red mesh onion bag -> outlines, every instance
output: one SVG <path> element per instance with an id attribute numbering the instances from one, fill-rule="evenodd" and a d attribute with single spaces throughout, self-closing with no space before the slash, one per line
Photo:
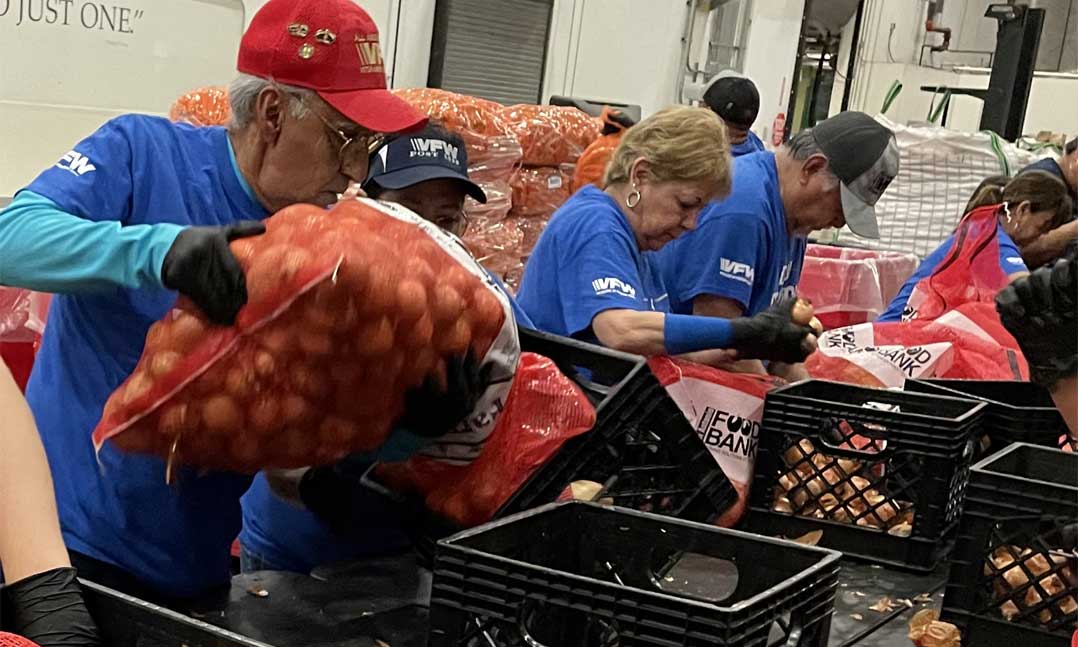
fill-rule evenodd
<path id="1" fill-rule="evenodd" d="M 545 105 L 519 104 L 502 109 L 499 115 L 520 143 L 523 153 L 523 164 L 538 166 L 555 166 L 565 163 L 575 163 L 586 148 L 599 137 L 602 127 L 601 121 L 588 115 L 577 108 Z"/>
<path id="2" fill-rule="evenodd" d="M 466 467 L 417 456 L 404 462 L 378 465 L 376 475 L 392 489 L 423 495 L 429 510 L 461 526 L 468 527 L 489 521 L 493 516 L 525 482 L 540 467 L 570 438 L 589 430 L 595 423 L 595 410 L 580 389 L 560 372 L 553 361 L 533 353 L 522 353 L 504 409 L 491 436 L 479 457 Z"/>
<path id="3" fill-rule="evenodd" d="M 784 384 L 783 380 L 769 376 L 730 372 L 666 356 L 649 358 L 649 367 L 697 432 L 724 473 L 730 480 L 738 495 L 737 503 L 721 515 L 715 524 L 725 527 L 732 527 L 740 520 L 747 508 L 749 491 L 754 474 L 755 460 L 766 394 L 773 388 Z"/>
<path id="4" fill-rule="evenodd" d="M 503 405 L 520 348 L 509 304 L 457 241 L 403 208 L 367 200 L 346 200 L 328 211 L 311 205 L 292 205 L 267 220 L 267 234 L 233 242 L 231 247 L 246 272 L 250 300 L 231 327 L 210 326 L 195 309 L 182 303 L 150 328 L 142 357 L 132 374 L 110 397 L 92 439 L 97 449 L 108 440 L 124 451 L 156 454 L 170 463 L 248 472 L 266 468 L 287 468 L 332 462 L 350 453 L 380 447 L 402 410 L 404 394 L 431 374 L 444 374 L 444 357 L 474 351 L 499 379 L 483 393 L 473 415 L 450 434 L 456 460 L 469 460 L 477 456 Z"/>
<path id="5" fill-rule="evenodd" d="M 949 252 L 930 275 L 916 284 L 908 300 L 903 313 L 903 319 L 931 320 L 966 303 L 994 303 L 995 294 L 1009 283 L 1009 279 L 999 265 L 999 251 L 997 205 L 990 205 L 973 210 L 964 216 L 955 231 L 953 244 Z"/>
<path id="6" fill-rule="evenodd" d="M 198 126 L 225 126 L 231 118 L 231 112 L 227 88 L 215 86 L 209 86 L 194 90 L 183 95 L 174 102 L 169 111 L 169 118 L 173 121 L 189 123 Z"/>

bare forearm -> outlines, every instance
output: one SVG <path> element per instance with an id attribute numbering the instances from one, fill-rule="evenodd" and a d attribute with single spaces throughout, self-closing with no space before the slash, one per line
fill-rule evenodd
<path id="1" fill-rule="evenodd" d="M 0 559 L 6 581 L 13 582 L 52 569 L 70 566 L 68 555 L 61 536 L 51 475 L 44 451 L 31 413 L 8 369 L 0 361 L 0 411 L 4 411 L 4 420 L 0 425 L 0 517 Z"/>
<path id="2" fill-rule="evenodd" d="M 1024 247 L 1021 251 L 1023 259 L 1028 267 L 1032 270 L 1052 262 L 1062 256 L 1067 246 L 1073 241 L 1078 239 L 1078 221 L 1074 221 L 1046 233 Z"/>
<path id="3" fill-rule="evenodd" d="M 664 342 L 664 314 L 659 312 L 624 310 L 607 310 L 595 316 L 592 323 L 593 331 L 602 345 L 615 350 L 648 356 L 664 354 L 666 352 Z"/>

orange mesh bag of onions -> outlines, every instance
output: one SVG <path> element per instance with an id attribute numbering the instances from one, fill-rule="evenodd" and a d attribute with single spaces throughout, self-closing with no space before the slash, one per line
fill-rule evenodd
<path id="1" fill-rule="evenodd" d="M 523 155 L 523 164 L 538 166 L 555 166 L 566 163 L 575 163 L 586 148 L 599 137 L 602 126 L 601 121 L 588 115 L 577 108 L 545 105 L 519 104 L 502 109 L 499 115 L 519 141 Z"/>
<path id="2" fill-rule="evenodd" d="M 223 87 L 210 86 L 194 90 L 183 95 L 176 100 L 171 107 L 169 116 L 172 121 L 189 123 L 198 126 L 226 126 L 231 117 L 230 105 L 227 89 Z"/>
<path id="3" fill-rule="evenodd" d="M 289 206 L 268 219 L 265 235 L 233 242 L 230 246 L 246 273 L 249 299 L 232 327 L 212 326 L 182 298 L 176 308 L 150 328 L 142 357 L 131 375 L 110 397 L 92 439 L 96 449 L 108 440 L 124 451 L 147 453 L 165 457 L 169 464 L 246 472 L 330 463 L 351 453 L 379 448 L 402 411 L 405 393 L 433 374 L 444 380 L 445 357 L 473 352 L 482 364 L 492 364 L 492 383 L 481 395 L 474 411 L 441 444 L 455 452 L 445 458 L 467 462 L 477 456 L 501 411 L 520 352 L 509 302 L 456 240 L 402 207 L 364 199 L 342 201 L 328 211 L 311 205 Z"/>

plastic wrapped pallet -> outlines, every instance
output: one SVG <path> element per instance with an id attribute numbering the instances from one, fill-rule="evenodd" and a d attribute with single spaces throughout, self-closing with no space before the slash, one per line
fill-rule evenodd
<path id="1" fill-rule="evenodd" d="M 882 237 L 875 241 L 858 238 L 846 229 L 834 233 L 835 240 L 847 241 L 875 249 L 888 249 L 914 253 L 922 257 L 930 253 L 953 232 L 969 199 L 981 181 L 990 175 L 1013 174 L 1037 158 L 1034 154 L 1020 149 L 990 133 L 966 133 L 933 126 L 901 126 L 881 116 L 876 119 L 894 132 L 900 155 L 899 174 L 883 194 L 876 207 Z"/>

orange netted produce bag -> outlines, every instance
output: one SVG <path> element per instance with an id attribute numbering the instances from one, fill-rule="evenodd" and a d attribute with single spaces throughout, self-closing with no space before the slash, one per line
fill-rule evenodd
<path id="1" fill-rule="evenodd" d="M 564 163 L 574 163 L 584 150 L 599 136 L 602 126 L 601 122 L 576 108 L 544 105 L 520 104 L 504 108 L 499 114 L 520 143 L 523 153 L 523 163 L 527 165 L 544 166 L 554 166 Z"/>
<path id="2" fill-rule="evenodd" d="M 227 88 L 216 86 L 207 86 L 187 93 L 178 98 L 171 107 L 168 117 L 173 121 L 190 123 L 197 126 L 222 126 L 227 124 L 231 117 L 231 112 Z"/>
<path id="3" fill-rule="evenodd" d="M 540 467 L 569 439 L 589 430 L 595 424 L 595 410 L 581 390 L 561 373 L 552 360 L 533 353 L 522 353 L 505 406 L 493 433 L 478 458 L 468 466 L 460 466 L 429 458 L 417 456 L 404 462 L 378 465 L 375 475 L 394 490 L 423 495 L 428 509 L 460 526 L 469 527 L 488 521 L 530 477 Z"/>
<path id="4" fill-rule="evenodd" d="M 246 272 L 249 300 L 232 327 L 211 326 L 193 307 L 182 304 L 150 328 L 142 358 L 131 375 L 111 396 L 92 438 L 97 449 L 108 440 L 124 451 L 156 454 L 175 464 L 249 472 L 265 468 L 289 468 L 331 462 L 351 453 L 379 448 L 402 411 L 405 392 L 431 375 L 444 375 L 444 357 L 472 352 L 484 364 L 492 364 L 493 384 L 483 392 L 473 413 L 446 438 L 454 459 L 469 460 L 478 454 L 502 407 L 520 348 L 509 303 L 456 240 L 402 207 L 365 200 L 345 200 L 328 211 L 312 205 L 292 205 L 268 219 L 265 235 L 232 242 L 231 248 Z"/>
<path id="5" fill-rule="evenodd" d="M 392 89 L 393 93 L 448 129 L 454 131 L 464 130 L 481 135 L 506 135 L 512 132 L 498 114 L 503 106 L 495 102 L 472 96 L 459 94 L 445 90 L 433 88 Z"/>
<path id="6" fill-rule="evenodd" d="M 573 173 L 573 167 L 569 163 L 557 166 L 523 167 L 514 172 L 509 181 L 512 191 L 512 214 L 519 216 L 543 216 L 547 218 L 571 196 L 570 183 Z"/>

